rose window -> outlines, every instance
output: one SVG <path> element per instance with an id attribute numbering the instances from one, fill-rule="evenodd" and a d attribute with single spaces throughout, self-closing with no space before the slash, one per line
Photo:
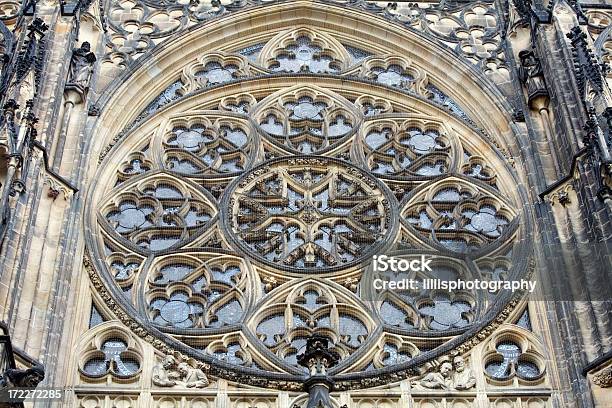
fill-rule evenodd
<path id="1" fill-rule="evenodd" d="M 356 43 L 347 48 L 335 36 L 301 27 L 276 34 L 265 43 L 241 44 L 243 51 L 226 49 L 188 62 L 167 85 L 172 92 L 163 91 L 113 143 L 100 166 L 88 202 L 89 253 L 111 300 L 149 341 L 209 365 L 213 376 L 226 377 L 239 372 L 243 381 L 261 386 L 271 378 L 301 382 L 307 373 L 296 362 L 311 335 L 324 336 L 340 360 L 328 373 L 352 386 L 363 384 L 358 376 L 383 378 L 380 369 L 406 377 L 417 362 L 430 361 L 463 344 L 466 333 L 477 332 L 502 309 L 504 290 L 482 296 L 468 290 L 451 294 L 434 290 L 380 291 L 373 289 L 373 255 L 426 254 L 435 258 L 431 271 L 415 272 L 410 278 L 483 280 L 525 276 L 526 262 L 519 262 L 528 247 L 521 188 L 501 151 L 468 118 L 457 103 L 426 77 L 425 70 L 406 57 L 378 56 L 376 49 L 358 51 L 365 57 L 355 60 Z M 90 376 L 128 376 L 140 369 L 140 363 L 126 345 L 101 343 L 81 371 Z M 503 344 L 488 357 L 486 373 L 495 382 L 515 375 L 527 380 L 543 373 L 521 344 L 517 350 Z"/>

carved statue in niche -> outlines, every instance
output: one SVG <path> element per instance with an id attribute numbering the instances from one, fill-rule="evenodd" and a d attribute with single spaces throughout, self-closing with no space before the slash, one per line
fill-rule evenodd
<path id="1" fill-rule="evenodd" d="M 468 390 L 475 386 L 476 380 L 471 369 L 466 366 L 465 359 L 461 356 L 456 356 L 452 362 L 446 361 L 441 364 L 437 372 L 428 373 L 423 379 L 412 382 L 412 386 L 416 388 L 427 389 L 460 390 Z"/>
<path id="2" fill-rule="evenodd" d="M 84 89 L 88 87 L 90 78 L 93 71 L 93 65 L 96 60 L 95 54 L 90 51 L 90 44 L 87 42 L 83 42 L 80 47 L 73 50 L 70 65 L 67 85 L 75 85 Z"/>
<path id="3" fill-rule="evenodd" d="M 460 390 L 467 390 L 475 386 L 476 382 L 475 376 L 473 374 L 471 368 L 467 367 L 464 358 L 461 356 L 456 356 L 453 360 L 453 364 L 455 371 L 453 375 L 453 385 L 455 389 Z"/>
<path id="4" fill-rule="evenodd" d="M 521 66 L 519 68 L 519 80 L 527 87 L 528 93 L 528 100 L 531 104 L 531 101 L 540 96 L 548 96 L 548 94 L 540 61 L 536 56 L 533 51 L 524 50 L 519 53 L 520 62 Z"/>
<path id="5" fill-rule="evenodd" d="M 206 376 L 200 368 L 194 368 L 183 362 L 178 365 L 178 370 L 181 376 L 182 380 L 187 388 L 203 388 L 209 385 L 209 382 Z"/>
<path id="6" fill-rule="evenodd" d="M 193 367 L 186 362 L 179 362 L 173 355 L 166 355 L 159 364 L 155 365 L 152 370 L 152 383 L 161 387 L 172 387 L 178 385 L 182 385 L 188 388 L 203 388 L 209 385 L 209 380 L 201 369 Z"/>

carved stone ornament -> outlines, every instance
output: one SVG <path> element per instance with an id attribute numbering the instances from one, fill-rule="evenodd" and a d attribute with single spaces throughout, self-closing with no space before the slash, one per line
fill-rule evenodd
<path id="1" fill-rule="evenodd" d="M 70 64 L 67 86 L 72 85 L 81 88 L 81 90 L 85 90 L 88 86 L 93 70 L 93 65 L 96 60 L 95 54 L 91 50 L 89 42 L 83 42 L 80 47 L 73 50 L 72 57 Z"/>
<path id="2" fill-rule="evenodd" d="M 600 190 L 598 194 L 601 199 L 606 200 L 612 198 L 612 165 L 604 163 L 600 167 L 601 181 L 601 185 Z"/>
<path id="3" fill-rule="evenodd" d="M 209 385 L 209 380 L 201 369 L 190 365 L 186 362 L 179 362 L 173 355 L 165 355 L 160 363 L 156 364 L 152 370 L 152 380 L 153 384 L 162 387 L 166 387 L 183 386 L 187 388 L 204 388 Z"/>
<path id="4" fill-rule="evenodd" d="M 318 375 L 325 375 L 328 368 L 337 364 L 339 358 L 336 353 L 330 350 L 328 346 L 328 339 L 324 337 L 314 336 L 307 340 L 306 351 L 297 357 L 299 364 L 305 367 L 309 370 L 311 376 Z"/>
<path id="5" fill-rule="evenodd" d="M 455 390 L 468 390 L 475 386 L 476 380 L 470 367 L 466 366 L 465 359 L 461 356 L 457 356 L 451 361 L 444 361 L 439 367 L 437 372 L 430 372 L 421 379 L 412 382 L 412 386 L 418 389 L 432 389 Z"/>
<path id="6" fill-rule="evenodd" d="M 333 387 L 333 383 L 327 376 L 327 369 L 337 364 L 339 357 L 337 353 L 330 349 L 328 339 L 325 337 L 316 335 L 307 339 L 306 349 L 304 353 L 297 356 L 298 363 L 309 370 L 310 377 L 305 383 L 305 388 L 308 392 L 309 396 L 306 408 L 332 408 L 333 405 L 330 399 L 329 392 Z"/>
<path id="7" fill-rule="evenodd" d="M 41 366 L 35 366 L 27 369 L 7 369 L 0 378 L 0 390 L 17 387 L 22 388 L 27 388 L 31 389 L 36 388 L 39 383 L 44 379 L 44 368 Z"/>
<path id="8" fill-rule="evenodd" d="M 47 197 L 54 199 L 54 200 L 61 194 L 65 201 L 71 198 L 74 192 L 69 188 L 68 188 L 58 181 L 56 179 L 53 175 L 47 173 L 43 167 L 41 170 L 41 176 L 43 177 L 43 181 L 44 185 L 47 185 L 49 189 L 47 193 Z"/>
<path id="9" fill-rule="evenodd" d="M 152 370 L 152 382 L 156 385 L 162 387 L 171 387 L 177 384 L 176 380 L 181 377 L 176 369 L 177 365 L 177 361 L 172 355 L 167 355 L 163 357 L 162 361 L 154 366 Z"/>
<path id="10" fill-rule="evenodd" d="M 453 360 L 454 371 L 453 376 L 453 385 L 455 389 L 460 390 L 466 390 L 470 389 L 475 386 L 476 380 L 470 367 L 466 366 L 465 359 L 461 356 L 456 356 Z"/>
<path id="11" fill-rule="evenodd" d="M 533 51 L 528 50 L 524 50 L 519 53 L 520 62 L 521 66 L 519 68 L 519 78 L 523 84 L 527 87 L 528 95 L 528 100 L 530 104 L 537 98 L 541 96 L 546 97 L 548 96 L 548 92 L 546 86 L 540 61 L 539 60 Z"/>
<path id="12" fill-rule="evenodd" d="M 592 379 L 595 384 L 602 388 L 607 388 L 612 387 L 612 366 L 608 366 L 608 367 L 604 369 L 598 373 L 593 376 Z"/>
<path id="13" fill-rule="evenodd" d="M 553 206 L 557 203 L 564 207 L 572 203 L 571 194 L 575 194 L 575 189 L 571 183 L 567 183 L 559 188 L 553 192 L 547 197 L 547 201 Z"/>
<path id="14" fill-rule="evenodd" d="M 443 389 L 447 390 L 452 388 L 452 374 L 453 368 L 452 364 L 448 362 L 445 362 L 440 365 L 438 372 L 432 372 L 428 373 L 425 377 L 420 380 L 412 382 L 412 386 L 416 388 L 435 389 Z"/>

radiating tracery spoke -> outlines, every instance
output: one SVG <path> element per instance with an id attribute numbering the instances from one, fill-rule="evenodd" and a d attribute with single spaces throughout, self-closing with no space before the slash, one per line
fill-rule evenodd
<path id="1" fill-rule="evenodd" d="M 279 265 L 302 268 L 329 267 L 344 265 L 357 260 L 375 244 L 382 241 L 389 228 L 387 217 L 389 204 L 381 190 L 373 184 L 360 178 L 356 170 L 344 166 L 321 168 L 314 160 L 312 165 L 288 165 L 279 160 L 253 181 L 235 191 L 232 210 L 232 228 L 237 237 L 261 258 Z"/>

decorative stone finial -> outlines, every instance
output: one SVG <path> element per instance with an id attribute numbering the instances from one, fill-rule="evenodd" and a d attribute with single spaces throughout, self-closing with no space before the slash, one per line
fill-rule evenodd
<path id="1" fill-rule="evenodd" d="M 327 369 L 336 365 L 339 360 L 339 355 L 329 347 L 329 339 L 320 335 L 315 335 L 307 339 L 306 349 L 305 352 L 297 356 L 298 363 L 308 369 L 311 377 L 305 382 L 304 386 L 309 395 L 308 403 L 305 408 L 332 408 L 333 406 L 329 394 L 333 387 L 334 383 L 327 375 Z"/>
<path id="2" fill-rule="evenodd" d="M 339 359 L 338 354 L 328 348 L 329 339 L 322 336 L 315 335 L 307 339 L 306 351 L 298 356 L 297 360 L 299 364 L 309 369 L 310 374 L 311 376 L 320 375 L 326 375 L 327 369 L 337 364 Z"/>

